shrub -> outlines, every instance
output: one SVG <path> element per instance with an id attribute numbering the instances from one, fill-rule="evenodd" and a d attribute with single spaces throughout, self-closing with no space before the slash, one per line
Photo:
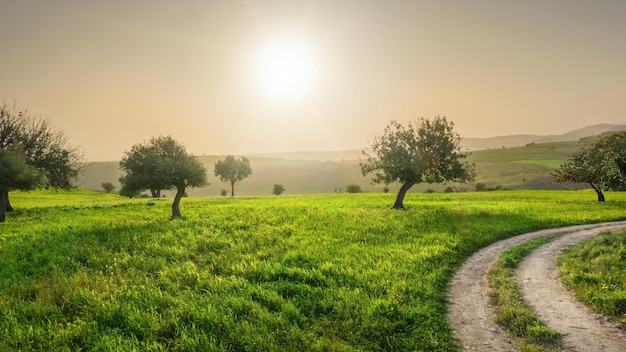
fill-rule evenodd
<path id="1" fill-rule="evenodd" d="M 349 193 L 361 193 L 363 192 L 360 185 L 354 184 L 349 184 L 346 188 L 346 192 Z"/>
<path id="2" fill-rule="evenodd" d="M 101 186 L 104 190 L 107 193 L 111 193 L 115 188 L 115 187 L 112 183 L 108 182 L 103 182 L 101 185 Z"/>
<path id="3" fill-rule="evenodd" d="M 282 184 L 275 184 L 273 187 L 273 191 L 271 192 L 275 195 L 281 195 L 285 190 L 285 189 Z"/>

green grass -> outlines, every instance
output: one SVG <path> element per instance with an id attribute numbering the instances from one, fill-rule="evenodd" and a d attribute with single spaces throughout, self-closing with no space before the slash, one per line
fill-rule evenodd
<path id="1" fill-rule="evenodd" d="M 185 220 L 169 221 L 171 203 L 167 200 L 132 200 L 82 191 L 57 194 L 47 201 L 48 192 L 14 193 L 11 199 L 18 211 L 10 214 L 0 230 L 0 350 L 205 351 L 402 351 L 411 350 L 450 351 L 459 350 L 446 321 L 446 289 L 455 269 L 474 251 L 500 239 L 543 228 L 626 218 L 626 194 L 611 193 L 606 204 L 597 203 L 591 191 L 546 192 L 520 191 L 448 194 L 409 194 L 405 201 L 406 211 L 389 210 L 395 195 L 371 194 L 318 195 L 244 198 L 184 198 L 181 207 Z"/>
<path id="2" fill-rule="evenodd" d="M 560 235 L 539 237 L 512 248 L 504 252 L 495 265 L 488 273 L 488 280 L 491 288 L 490 295 L 493 304 L 496 308 L 496 322 L 502 326 L 511 336 L 517 340 L 517 347 L 522 351 L 563 351 L 562 335 L 546 326 L 522 300 L 516 282 L 515 271 L 521 261 L 534 250 L 542 245 L 551 241 Z"/>
<path id="3" fill-rule="evenodd" d="M 566 249 L 559 260 L 559 270 L 563 281 L 575 294 L 581 300 L 594 310 L 600 313 L 613 318 L 624 328 L 626 327 L 626 232 L 613 232 L 603 234 L 572 247 Z"/>

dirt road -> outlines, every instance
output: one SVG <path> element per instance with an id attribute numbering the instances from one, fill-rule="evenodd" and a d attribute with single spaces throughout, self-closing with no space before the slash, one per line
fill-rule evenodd
<path id="1" fill-rule="evenodd" d="M 619 226 L 626 227 L 626 222 L 616 222 L 587 225 L 583 225 L 543 230 L 521 235 L 495 243 L 480 250 L 470 257 L 456 273 L 451 283 L 449 295 L 448 312 L 448 322 L 452 325 L 454 335 L 466 350 L 481 351 L 517 351 L 505 332 L 493 321 L 494 311 L 489 304 L 487 274 L 489 270 L 503 252 L 510 248 L 534 238 L 557 233 L 572 232 L 562 238 L 568 238 L 576 233 L 594 228 L 598 231 L 606 230 Z M 556 260 L 557 252 L 552 251 L 545 254 L 551 260 Z M 529 281 L 536 281 L 536 277 Z"/>

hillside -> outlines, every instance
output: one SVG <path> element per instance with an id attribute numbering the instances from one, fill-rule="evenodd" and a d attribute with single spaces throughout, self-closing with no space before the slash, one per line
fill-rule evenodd
<path id="1" fill-rule="evenodd" d="M 587 141 L 578 141 L 582 138 L 595 135 L 604 131 L 623 130 L 626 126 L 603 124 L 577 130 L 558 136 L 519 136 L 497 137 L 486 139 L 470 139 L 466 141 L 465 148 L 471 150 L 469 161 L 476 165 L 477 178 L 476 182 L 484 183 L 488 187 L 500 187 L 514 189 L 568 189 L 585 187 L 585 185 L 555 184 L 549 174 Z M 351 183 L 359 184 L 365 192 L 382 192 L 384 185 L 370 185 L 370 178 L 363 177 L 360 171 L 359 160 L 362 156 L 360 149 L 347 151 L 319 151 L 265 154 L 249 156 L 253 172 L 251 176 L 235 186 L 236 195 L 270 195 L 274 184 L 282 184 L 286 189 L 286 194 L 334 193 L 343 189 Z M 78 187 L 89 189 L 100 190 L 102 182 L 111 182 L 119 189 L 118 178 L 122 175 L 117 162 L 96 162 L 87 165 L 78 182 Z M 224 156 L 199 156 L 199 159 L 207 169 L 211 186 L 189 190 L 189 196 L 218 196 L 222 189 L 229 189 L 229 185 L 218 180 L 213 174 L 214 163 Z M 412 192 L 422 192 L 428 189 L 443 191 L 448 185 L 435 185 L 423 184 L 413 187 Z M 473 150 L 476 146 L 495 145 L 500 145 L 492 149 Z M 475 185 L 451 185 L 460 189 L 472 190 Z M 392 192 L 397 190 L 398 185 L 390 185 Z M 516 147 L 508 147 L 511 145 L 521 145 Z M 168 197 L 168 191 L 163 192 Z"/>

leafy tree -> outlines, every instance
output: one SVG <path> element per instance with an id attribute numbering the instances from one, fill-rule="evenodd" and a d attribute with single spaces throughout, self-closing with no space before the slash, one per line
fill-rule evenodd
<path id="1" fill-rule="evenodd" d="M 130 193 L 150 189 L 177 189 L 172 206 L 172 219 L 181 218 L 180 207 L 180 201 L 188 187 L 198 187 L 208 184 L 206 170 L 195 157 L 187 153 L 185 147 L 169 136 L 162 137 L 153 138 L 146 142 L 133 146 L 130 151 L 126 152 L 120 164 L 121 169 L 127 173 L 120 179 L 123 193 Z M 153 170 L 153 175 L 147 175 L 145 170 Z"/>
<path id="2" fill-rule="evenodd" d="M 103 182 L 101 185 L 101 186 L 104 190 L 107 193 L 111 193 L 115 188 L 115 187 L 112 183 L 108 182 Z"/>
<path id="3" fill-rule="evenodd" d="M 30 190 L 39 187 L 45 180 L 43 173 L 35 167 L 29 164 L 27 159 L 21 147 L 17 146 L 13 146 L 0 149 L 0 222 L 5 222 L 7 209 L 6 207 L 7 199 L 5 198 L 9 191 L 16 190 Z"/>
<path id="4" fill-rule="evenodd" d="M 350 184 L 346 187 L 345 191 L 348 193 L 361 193 L 363 192 L 360 185 L 354 184 Z"/>
<path id="5" fill-rule="evenodd" d="M 453 130 L 454 124 L 443 117 L 437 116 L 431 120 L 422 118 L 409 123 L 406 127 L 393 120 L 385 129 L 382 135 L 375 138 L 371 145 L 371 155 L 364 151 L 362 153 L 368 158 L 360 164 L 363 175 L 374 173 L 373 182 L 386 184 L 397 182 L 402 184 L 393 206 L 394 209 L 404 209 L 403 201 L 407 191 L 414 185 L 420 183 L 439 183 L 452 181 L 465 182 L 472 181 L 475 175 L 473 165 L 463 161 L 468 155 L 460 151 L 460 136 Z"/>
<path id="6" fill-rule="evenodd" d="M 556 170 L 552 174 L 553 178 L 558 182 L 575 183 L 586 183 L 590 185 L 596 193 L 599 202 L 605 202 L 605 197 L 602 191 L 613 190 L 623 190 L 626 185 L 626 132 L 621 132 L 600 137 L 595 143 L 588 147 L 583 148 L 574 154 Z"/>
<path id="7" fill-rule="evenodd" d="M 215 176 L 219 177 L 222 182 L 230 182 L 231 188 L 231 196 L 234 197 L 234 187 L 235 183 L 240 181 L 249 176 L 252 172 L 248 157 L 242 157 L 238 161 L 233 155 L 227 155 L 224 160 L 219 160 L 215 165 L 214 172 Z"/>
<path id="8" fill-rule="evenodd" d="M 78 148 L 69 146 L 67 137 L 63 131 L 56 130 L 51 126 L 49 121 L 41 118 L 32 116 L 27 110 L 19 109 L 14 105 L 10 106 L 5 103 L 0 107 L 0 149 L 6 149 L 19 146 L 28 164 L 41 172 L 45 177 L 45 181 L 37 186 L 71 189 L 80 169 L 79 165 L 83 155 Z M 2 196 L 5 202 L 4 206 L 8 212 L 13 210 L 7 191 Z"/>
<path id="9" fill-rule="evenodd" d="M 282 184 L 274 184 L 272 193 L 275 195 L 281 195 L 285 190 L 285 189 Z"/>

